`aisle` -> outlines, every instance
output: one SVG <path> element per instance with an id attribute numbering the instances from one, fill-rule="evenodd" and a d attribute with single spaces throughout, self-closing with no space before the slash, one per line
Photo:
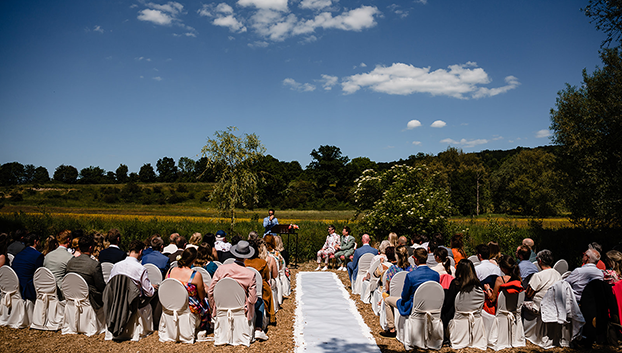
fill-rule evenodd
<path id="1" fill-rule="evenodd" d="M 296 343 L 296 353 L 351 352 L 358 352 L 381 353 L 368 327 L 364 322 L 349 294 L 337 276 L 331 272 L 302 272 L 297 274 L 296 301 L 296 320 L 294 326 L 294 335 Z"/>

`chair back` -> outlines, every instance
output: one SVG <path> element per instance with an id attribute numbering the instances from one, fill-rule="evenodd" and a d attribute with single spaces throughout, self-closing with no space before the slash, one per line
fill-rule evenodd
<path id="1" fill-rule="evenodd" d="M 102 262 L 101 265 L 103 277 L 105 282 L 107 283 L 109 280 L 111 271 L 114 265 L 115 264 L 113 264 L 109 262 Z"/>
<path id="2" fill-rule="evenodd" d="M 2 266 L 0 269 L 0 289 L 2 293 L 8 293 L 19 292 L 19 280 L 15 272 L 11 267 L 7 266 Z"/>
<path id="3" fill-rule="evenodd" d="M 414 269 L 417 267 L 416 264 L 416 263 L 413 257 L 411 256 L 409 256 L 408 259 L 408 261 L 411 267 Z"/>
<path id="4" fill-rule="evenodd" d="M 255 273 L 256 285 L 256 293 L 258 300 L 262 299 L 263 285 L 263 280 L 261 275 L 258 270 L 252 267 L 247 267 L 245 268 L 249 269 Z"/>
<path id="5" fill-rule="evenodd" d="M 390 282 L 390 290 L 389 294 L 392 296 L 401 296 L 406 276 L 407 276 L 409 272 L 405 271 L 401 271 L 399 272 L 393 276 Z"/>
<path id="6" fill-rule="evenodd" d="M 371 253 L 367 253 L 362 255 L 359 259 L 358 264 L 358 273 L 364 275 L 368 270 L 375 255 Z"/>
<path id="7" fill-rule="evenodd" d="M 211 282 L 211 276 L 207 270 L 204 268 L 199 266 L 192 268 L 201 274 L 206 292 Z"/>
<path id="8" fill-rule="evenodd" d="M 478 255 L 473 255 L 469 257 L 468 258 L 469 262 L 470 261 L 476 266 L 480 264 L 480 262 L 477 256 Z"/>
<path id="9" fill-rule="evenodd" d="M 160 285 L 158 291 L 158 295 L 160 302 L 164 308 L 171 311 L 175 311 L 180 312 L 188 306 L 188 293 L 186 288 L 179 280 L 172 278 L 166 278 Z"/>
<path id="10" fill-rule="evenodd" d="M 8 263 L 9 267 L 11 265 L 14 258 L 14 255 L 9 253 L 7 253 Z"/>
<path id="11" fill-rule="evenodd" d="M 213 261 L 217 266 L 221 266 L 223 264 L 219 261 Z"/>
<path id="12" fill-rule="evenodd" d="M 162 282 L 163 278 L 161 270 L 155 265 L 151 263 L 148 263 L 143 265 L 147 270 L 149 281 L 150 281 L 152 285 L 158 285 Z"/>
<path id="13" fill-rule="evenodd" d="M 87 282 L 79 274 L 71 272 L 72 273 L 67 273 L 63 279 L 61 287 L 63 294 L 66 299 L 77 301 L 87 300 L 89 295 L 89 288 Z"/>
<path id="14" fill-rule="evenodd" d="M 459 292 L 455 299 L 455 308 L 456 312 L 466 313 L 467 312 L 480 312 L 483 307 L 485 299 L 485 295 L 483 291 L 479 288 L 475 288 L 469 292 Z"/>
<path id="15" fill-rule="evenodd" d="M 218 310 L 227 309 L 232 309 L 244 307 L 246 299 L 246 295 L 244 290 L 240 284 L 236 280 L 227 277 L 220 280 L 216 284 L 214 288 L 214 294 L 213 294 L 215 305 Z"/>
<path id="16" fill-rule="evenodd" d="M 178 266 L 178 262 L 176 261 L 174 261 L 170 263 L 169 268 L 170 269 L 174 268 Z"/>
<path id="17" fill-rule="evenodd" d="M 37 294 L 42 293 L 55 295 L 57 290 L 57 286 L 55 278 L 53 274 L 49 269 L 44 267 L 40 267 L 35 271 L 33 279 L 33 283 Z"/>
<path id="18" fill-rule="evenodd" d="M 225 260 L 223 264 L 231 264 L 235 262 L 235 258 L 229 258 Z"/>
<path id="19" fill-rule="evenodd" d="M 438 282 L 432 281 L 427 281 L 420 285 L 415 292 L 413 302 L 413 306 L 411 314 L 412 315 L 418 312 L 429 312 L 434 314 L 438 313 L 439 315 L 444 301 L 444 290 Z"/>
<path id="20" fill-rule="evenodd" d="M 559 259 L 555 264 L 553 268 L 556 270 L 562 275 L 567 271 L 568 271 L 569 266 L 566 260 L 562 259 Z"/>

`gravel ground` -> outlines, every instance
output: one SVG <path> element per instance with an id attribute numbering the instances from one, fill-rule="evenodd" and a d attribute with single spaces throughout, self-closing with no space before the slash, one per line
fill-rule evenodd
<path id="1" fill-rule="evenodd" d="M 90 353 L 107 352 L 121 353 L 126 352 L 152 352 L 159 351 L 187 353 L 192 352 L 221 352 L 225 353 L 241 351 L 250 352 L 273 352 L 282 353 L 294 351 L 293 328 L 295 309 L 295 293 L 285 299 L 283 305 L 277 314 L 277 327 L 270 326 L 268 332 L 269 340 L 262 342 L 254 342 L 250 347 L 238 346 L 214 346 L 212 342 L 201 342 L 190 345 L 181 343 L 159 343 L 157 332 L 137 342 L 113 342 L 104 340 L 104 333 L 90 338 L 83 335 L 63 335 L 59 332 L 51 332 L 28 329 L 17 330 L 4 327 L 0 327 L 0 352 L 8 352 L 15 353 L 22 352 L 35 353 L 54 352 L 86 352 Z M 370 306 L 361 302 L 359 296 L 351 295 L 366 323 L 370 328 L 382 353 L 391 353 L 404 352 L 404 346 L 394 338 L 386 338 L 379 335 L 381 331 L 378 318 L 373 313 Z M 506 349 L 499 352 L 584 352 L 578 350 L 557 348 L 549 350 L 544 350 L 529 343 L 526 348 Z M 312 271 L 317 265 L 312 262 L 299 265 L 299 269 L 292 269 L 292 286 L 295 290 L 295 276 L 298 271 Z M 622 350 L 599 346 L 594 346 L 593 352 L 622 352 Z M 337 275 L 349 289 L 349 281 L 346 272 L 338 271 Z M 483 352 L 475 349 L 462 349 L 461 352 L 468 353 Z M 450 347 L 443 347 L 440 352 L 454 352 Z"/>

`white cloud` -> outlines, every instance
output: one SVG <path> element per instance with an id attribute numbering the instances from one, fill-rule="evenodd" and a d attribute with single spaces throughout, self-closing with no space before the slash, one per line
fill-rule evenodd
<path id="1" fill-rule="evenodd" d="M 462 146 L 467 148 L 471 148 L 476 146 L 488 143 L 489 141 L 485 139 L 480 139 L 470 140 L 462 139 L 459 141 L 454 140 L 450 138 L 447 138 L 440 141 L 441 143 L 445 143 L 451 145 L 457 145 Z"/>
<path id="2" fill-rule="evenodd" d="M 410 120 L 407 124 L 407 130 L 409 130 L 422 126 L 421 122 L 418 120 Z"/>
<path id="3" fill-rule="evenodd" d="M 229 28 L 230 32 L 243 33 L 247 31 L 247 30 L 242 21 L 237 18 L 236 17 L 234 10 L 231 6 L 225 3 L 221 3 L 215 6 L 213 4 L 209 5 L 204 5 L 197 12 L 200 16 L 214 18 L 212 22 L 213 25 Z"/>
<path id="4" fill-rule="evenodd" d="M 136 57 L 135 59 L 136 61 L 140 61 L 144 59 L 144 57 L 140 56 L 142 57 Z"/>
<path id="5" fill-rule="evenodd" d="M 242 33 L 247 31 L 247 28 L 239 21 L 232 15 L 228 15 L 223 17 L 218 17 L 214 19 L 213 24 L 219 26 L 227 27 L 229 28 L 231 32 L 235 32 Z"/>
<path id="6" fill-rule="evenodd" d="M 220 12 L 226 14 L 233 14 L 233 8 L 229 5 L 225 3 L 221 3 L 217 5 L 216 10 L 218 12 Z"/>
<path id="7" fill-rule="evenodd" d="M 311 35 L 300 41 L 298 43 L 305 44 L 311 43 L 317 41 L 317 37 L 313 35 Z"/>
<path id="8" fill-rule="evenodd" d="M 104 31 L 99 25 L 95 25 L 93 31 L 95 31 L 100 33 L 104 33 Z"/>
<path id="9" fill-rule="evenodd" d="M 302 0 L 299 6 L 300 8 L 307 9 L 318 10 L 323 9 L 332 5 L 332 0 Z"/>
<path id="10" fill-rule="evenodd" d="M 499 94 L 514 88 L 518 85 L 517 79 L 512 76 L 510 80 L 506 79 L 509 84 L 505 87 L 489 89 L 480 86 L 491 82 L 487 73 L 474 62 L 468 62 L 465 64 L 451 65 L 446 69 L 438 69 L 432 72 L 429 67 L 417 67 L 402 63 L 395 63 L 388 67 L 379 65 L 369 73 L 358 74 L 347 77 L 342 80 L 342 88 L 345 94 L 351 94 L 362 88 L 368 87 L 374 91 L 389 94 L 406 95 L 416 93 L 428 93 L 434 95 L 443 95 L 461 99 L 478 98 Z"/>
<path id="11" fill-rule="evenodd" d="M 237 5 L 244 7 L 254 7 L 258 9 L 266 9 L 282 11 L 287 11 L 287 6 L 288 0 L 238 0 Z"/>
<path id="12" fill-rule="evenodd" d="M 154 23 L 160 25 L 169 25 L 172 23 L 173 17 L 158 10 L 148 9 L 143 10 L 139 11 L 138 19 L 142 21 L 146 21 Z"/>
<path id="13" fill-rule="evenodd" d="M 388 9 L 397 15 L 401 18 L 404 18 L 408 16 L 409 15 L 409 11 L 404 10 L 400 9 L 400 6 L 396 4 L 392 4 L 386 7 L 388 8 Z"/>
<path id="14" fill-rule="evenodd" d="M 304 84 L 296 82 L 293 78 L 287 78 L 283 80 L 283 85 L 290 87 L 291 90 L 294 90 L 304 92 L 308 92 L 313 91 L 317 88 L 313 85 L 308 83 L 304 83 Z"/>
<path id="15" fill-rule="evenodd" d="M 538 138 L 545 138 L 551 136 L 550 130 L 546 129 L 541 130 L 537 131 L 535 137 Z"/>
<path id="16" fill-rule="evenodd" d="M 367 67 L 367 66 L 363 61 L 359 66 L 364 68 Z"/>
<path id="17" fill-rule="evenodd" d="M 186 14 L 183 5 L 177 2 L 171 1 L 165 4 L 158 4 L 150 2 L 142 4 L 147 8 L 138 12 L 139 14 L 137 18 L 142 21 L 151 22 L 158 25 L 167 26 L 175 25 L 185 29 L 189 32 L 182 34 L 186 36 L 196 37 L 196 30 L 190 26 L 186 26 L 179 17 L 181 15 Z M 179 37 L 179 34 L 172 34 L 175 36 Z"/>
<path id="18" fill-rule="evenodd" d="M 160 81 L 162 81 L 162 78 L 158 76 L 159 77 L 153 77 L 153 80 Z"/>
<path id="19" fill-rule="evenodd" d="M 249 43 L 248 45 L 249 47 L 256 48 L 264 48 L 268 46 L 269 44 L 268 42 L 264 41 L 256 41 L 252 43 Z"/>
<path id="20" fill-rule="evenodd" d="M 419 141 L 413 141 L 412 144 L 415 145 L 421 145 L 421 142 Z"/>
<path id="21" fill-rule="evenodd" d="M 494 135 L 495 136 L 491 139 L 494 141 L 501 140 L 503 139 L 503 137 L 498 135 Z"/>
<path id="22" fill-rule="evenodd" d="M 324 83 L 322 85 L 325 90 L 331 90 L 333 86 L 335 86 L 338 82 L 338 78 L 339 77 L 322 74 L 322 79 L 317 81 Z"/>
<path id="23" fill-rule="evenodd" d="M 441 128 L 446 126 L 446 123 L 444 121 L 440 120 L 435 120 L 430 126 L 434 128 Z"/>

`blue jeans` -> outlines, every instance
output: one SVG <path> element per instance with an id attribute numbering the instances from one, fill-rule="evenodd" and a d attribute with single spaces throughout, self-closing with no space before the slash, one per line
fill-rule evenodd
<path id="1" fill-rule="evenodd" d="M 259 328 L 263 330 L 263 319 L 265 308 L 264 302 L 263 299 L 258 298 L 257 302 L 255 304 L 255 329 Z"/>

